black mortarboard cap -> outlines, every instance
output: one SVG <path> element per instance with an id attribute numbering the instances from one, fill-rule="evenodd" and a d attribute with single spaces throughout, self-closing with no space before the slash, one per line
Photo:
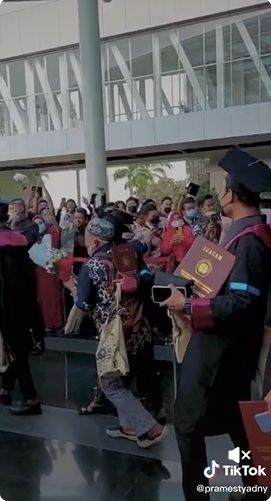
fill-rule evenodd
<path id="1" fill-rule="evenodd" d="M 233 179 L 235 181 L 240 184 L 253 193 L 259 193 L 271 191 L 271 169 L 263 162 L 255 157 L 252 156 L 246 152 L 237 147 L 230 150 L 222 159 L 218 165 L 229 174 Z"/>

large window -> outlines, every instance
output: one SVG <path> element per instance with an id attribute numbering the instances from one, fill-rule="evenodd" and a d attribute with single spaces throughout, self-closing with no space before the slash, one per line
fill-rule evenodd
<path id="1" fill-rule="evenodd" d="M 174 115 L 234 106 L 240 106 L 271 101 L 271 18 L 270 9 L 248 12 L 198 23 L 113 39 L 101 43 L 102 61 L 102 79 L 104 90 L 104 110 L 107 123 L 146 119 L 158 116 Z M 80 54 L 78 46 L 66 50 L 56 51 L 23 59 L 0 62 L 0 135 L 8 135 L 41 132 L 81 126 L 83 118 L 81 87 Z"/>
<path id="2" fill-rule="evenodd" d="M 106 92 L 106 122 L 111 122 L 200 111 L 204 109 L 212 109 L 271 101 L 271 75 L 270 71 L 271 45 L 271 12 L 267 10 L 258 14 L 248 13 L 177 28 L 164 30 L 150 34 L 138 35 L 107 43 L 105 53 L 105 68 L 109 67 L 111 72 L 105 70 Z M 117 55 L 115 60 L 111 52 Z"/>

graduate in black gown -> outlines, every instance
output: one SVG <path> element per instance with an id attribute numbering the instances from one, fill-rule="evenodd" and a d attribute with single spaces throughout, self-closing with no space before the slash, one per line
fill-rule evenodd
<path id="1" fill-rule="evenodd" d="M 23 402 L 11 406 L 10 411 L 14 414 L 20 415 L 31 414 L 41 414 L 40 404 L 36 398 L 36 392 L 29 366 L 29 355 L 32 345 L 32 340 L 30 331 L 31 317 L 31 284 L 29 267 L 28 244 L 25 236 L 13 231 L 7 226 L 8 216 L 8 204 L 0 201 L 0 331 L 12 354 L 13 361 L 3 375 L 0 396 L 0 401 L 7 405 L 11 403 L 11 393 L 14 388 L 17 379 L 23 396 Z"/>
<path id="2" fill-rule="evenodd" d="M 175 428 L 183 469 L 183 487 L 186 501 L 209 500 L 209 494 L 197 493 L 197 485 L 208 486 L 208 481 L 203 474 L 207 464 L 204 436 L 229 433 L 235 447 L 248 452 L 249 448 L 242 422 L 238 402 L 250 400 L 250 386 L 256 371 L 263 335 L 268 293 L 271 280 L 270 266 L 271 262 L 271 232 L 259 210 L 261 191 L 271 191 L 271 171 L 265 164 L 238 148 L 234 148 L 222 159 L 220 166 L 227 172 L 225 190 L 221 203 L 224 215 L 231 218 L 233 223 L 222 245 L 237 257 L 234 268 L 216 298 L 211 300 L 193 298 L 187 301 L 181 293 L 173 288 L 171 297 L 164 305 L 171 310 L 191 315 L 192 329 L 192 337 L 181 367 L 175 409 Z M 248 486 L 256 484 L 256 477 L 243 477 L 243 483 Z M 250 495 L 229 499 L 266 499 L 255 493 Z"/>

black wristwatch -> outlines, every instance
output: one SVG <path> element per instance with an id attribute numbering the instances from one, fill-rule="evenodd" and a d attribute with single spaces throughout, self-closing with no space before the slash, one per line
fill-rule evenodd
<path id="1" fill-rule="evenodd" d="M 190 300 L 186 300 L 184 305 L 183 312 L 186 315 L 191 316 L 192 312 L 192 307 L 191 302 Z"/>

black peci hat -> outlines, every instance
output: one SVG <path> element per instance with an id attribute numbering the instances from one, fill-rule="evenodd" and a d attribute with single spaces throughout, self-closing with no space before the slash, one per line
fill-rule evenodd
<path id="1" fill-rule="evenodd" d="M 229 174 L 234 181 L 241 185 L 254 194 L 271 191 L 271 170 L 265 163 L 242 150 L 236 147 L 230 150 L 222 159 L 218 165 Z"/>

